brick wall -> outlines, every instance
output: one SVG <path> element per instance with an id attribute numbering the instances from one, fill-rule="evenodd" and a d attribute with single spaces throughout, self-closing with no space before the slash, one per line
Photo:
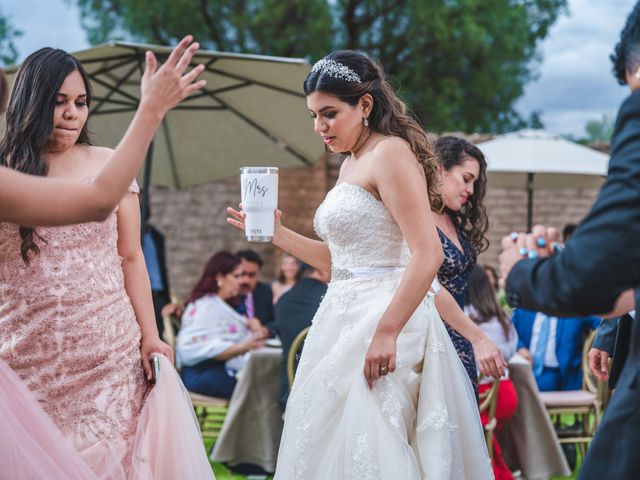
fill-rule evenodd
<path id="1" fill-rule="evenodd" d="M 200 275 L 205 263 L 212 254 L 221 249 L 235 250 L 253 248 L 264 257 L 263 280 L 270 280 L 275 276 L 282 252 L 269 244 L 247 243 L 241 233 L 226 224 L 225 206 L 237 206 L 240 196 L 239 177 L 193 187 L 180 191 L 156 187 L 152 191 L 152 223 L 165 234 L 171 287 L 183 297 L 187 296 Z M 284 213 L 283 220 L 285 224 L 303 235 L 314 236 L 312 222 L 314 212 L 326 193 L 336 182 L 341 161 L 339 156 L 328 156 L 311 167 L 281 169 L 279 206 Z M 493 188 L 489 187 L 486 201 L 490 222 L 490 248 L 481 255 L 480 262 L 497 266 L 501 238 L 514 230 L 523 231 L 526 225 L 526 195 L 524 190 L 504 188 Z M 593 189 L 563 189 L 559 190 L 537 190 L 534 195 L 533 222 L 561 227 L 568 223 L 578 223 L 588 211 L 598 191 Z"/>
<path id="2" fill-rule="evenodd" d="M 188 297 L 193 286 L 198 279 L 206 262 L 215 251 L 224 249 L 232 251 L 249 248 L 254 249 L 264 257 L 263 280 L 270 280 L 274 276 L 281 251 L 269 244 L 250 243 L 245 241 L 242 233 L 227 224 L 226 206 L 237 207 L 240 197 L 240 185 L 238 177 L 192 187 L 182 190 L 154 187 L 151 191 L 151 223 L 165 235 L 168 267 L 171 286 L 183 299 Z M 285 224 L 308 237 L 313 235 L 312 216 L 327 191 L 326 161 L 322 159 L 313 167 L 280 169 L 280 184 L 279 207 L 286 213 Z"/>

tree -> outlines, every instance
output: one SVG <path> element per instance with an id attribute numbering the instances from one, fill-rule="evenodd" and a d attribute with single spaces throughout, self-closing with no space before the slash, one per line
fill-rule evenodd
<path id="1" fill-rule="evenodd" d="M 613 134 L 614 124 L 613 118 L 607 115 L 603 115 L 600 120 L 593 120 L 586 123 L 585 130 L 587 135 L 585 139 L 587 143 L 598 143 L 609 142 Z"/>
<path id="2" fill-rule="evenodd" d="M 19 53 L 14 43 L 15 38 L 21 36 L 22 32 L 14 29 L 7 18 L 2 15 L 2 11 L 0 9 L 0 64 L 5 65 L 9 65 L 15 62 Z"/>
<path id="3" fill-rule="evenodd" d="M 380 60 L 403 97 L 429 130 L 502 132 L 521 127 L 537 119 L 522 119 L 514 109 L 514 102 L 522 95 L 525 84 L 535 77 L 535 67 L 539 59 L 535 51 L 539 42 L 546 37 L 549 28 L 566 8 L 566 0 L 196 0 L 77 0 L 91 41 L 97 43 L 116 37 L 172 44 L 185 33 L 193 33 L 205 47 L 228 51 L 305 57 L 314 62 L 332 49 L 351 48 L 363 50 Z"/>

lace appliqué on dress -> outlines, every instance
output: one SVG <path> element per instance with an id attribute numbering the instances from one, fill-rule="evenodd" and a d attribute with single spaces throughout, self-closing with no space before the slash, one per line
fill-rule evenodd
<path id="1" fill-rule="evenodd" d="M 356 449 L 350 453 L 354 465 L 353 470 L 347 472 L 346 477 L 349 480 L 380 480 L 380 472 L 372 450 L 368 443 L 368 439 L 367 434 L 358 434 L 356 438 Z"/>
<path id="2" fill-rule="evenodd" d="M 421 433 L 429 429 L 433 429 L 437 431 L 441 430 L 444 428 L 448 428 L 451 433 L 458 429 L 457 425 L 450 425 L 448 410 L 441 404 L 437 403 L 434 407 L 433 411 L 429 413 L 426 417 L 416 429 L 417 433 Z"/>

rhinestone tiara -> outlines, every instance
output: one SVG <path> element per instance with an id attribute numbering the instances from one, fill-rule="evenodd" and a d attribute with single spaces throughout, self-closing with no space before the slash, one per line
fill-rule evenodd
<path id="1" fill-rule="evenodd" d="M 319 72 L 324 75 L 327 75 L 331 77 L 349 82 L 361 83 L 361 79 L 359 75 L 349 67 L 337 61 L 329 59 L 321 59 L 313 65 L 311 72 Z"/>

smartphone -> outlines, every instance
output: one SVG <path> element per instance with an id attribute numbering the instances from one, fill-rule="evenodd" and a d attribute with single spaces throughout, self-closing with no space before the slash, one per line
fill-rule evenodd
<path id="1" fill-rule="evenodd" d="M 153 355 L 151 360 L 152 374 L 152 379 L 151 381 L 155 383 L 159 377 L 160 371 L 160 360 L 158 355 Z"/>

